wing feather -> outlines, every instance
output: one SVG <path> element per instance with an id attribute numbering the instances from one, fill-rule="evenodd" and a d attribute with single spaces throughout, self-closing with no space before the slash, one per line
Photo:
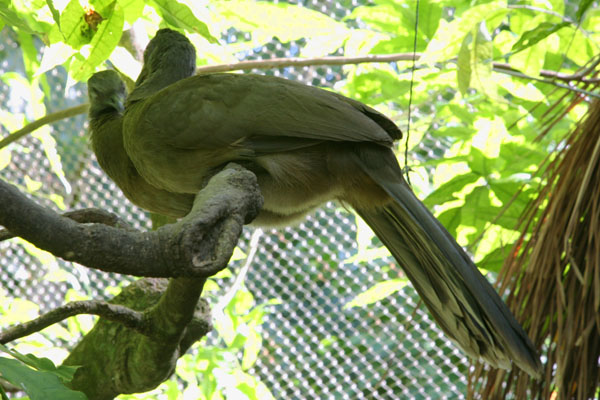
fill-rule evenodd
<path id="1" fill-rule="evenodd" d="M 145 102 L 144 122 L 149 129 L 162 136 L 165 144 L 182 149 L 205 149 L 244 145 L 258 152 L 282 151 L 309 146 L 326 141 L 374 142 L 388 146 L 401 137 L 401 132 L 392 121 L 374 109 L 335 93 L 284 79 L 247 74 L 213 74 L 195 76 L 178 82 L 158 92 Z M 279 139 L 269 143 L 274 138 Z"/>

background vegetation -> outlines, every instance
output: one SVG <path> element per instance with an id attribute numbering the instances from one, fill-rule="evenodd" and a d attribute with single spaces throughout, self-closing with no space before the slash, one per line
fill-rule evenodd
<path id="1" fill-rule="evenodd" d="M 69 151 L 87 152 L 85 141 L 46 124 L 28 133 L 32 122 L 45 116 L 56 121 L 63 119 L 51 98 L 66 96 L 99 69 L 115 67 L 135 81 L 140 68 L 139 51 L 158 28 L 167 26 L 184 31 L 198 48 L 198 67 L 228 64 L 255 57 L 261 47 L 275 43 L 289 55 L 307 60 L 302 65 L 293 60 L 270 60 L 263 72 L 286 76 L 293 65 L 327 66 L 326 84 L 332 89 L 373 106 L 393 118 L 405 133 L 405 140 L 398 144 L 398 156 L 406 163 L 413 188 L 484 271 L 498 272 L 519 238 L 533 226 L 517 228 L 522 214 L 546 181 L 539 169 L 565 147 L 566 134 L 583 118 L 593 97 L 600 42 L 600 7 L 591 0 L 488 1 L 412 0 L 376 0 L 364 2 L 337 1 L 337 16 L 294 4 L 242 1 L 98 0 L 94 1 L 0 0 L 0 30 L 20 48 L 24 71 L 4 71 L 0 76 L 10 107 L 0 110 L 3 137 L 0 142 L 0 172 L 9 167 L 16 154 L 31 151 L 18 143 L 22 135 L 31 134 L 41 143 L 48 166 L 63 186 L 50 194 L 40 189 L 45 183 L 29 178 L 25 165 L 20 189 L 60 210 L 70 209 L 73 202 L 61 152 L 67 139 Z M 180 359 L 176 378 L 163 383 L 152 396 L 172 399 L 193 397 L 211 399 L 238 396 L 261 399 L 269 398 L 272 389 L 250 372 L 263 347 L 260 327 L 266 314 L 285 299 L 277 298 L 257 305 L 252 294 L 239 279 L 225 302 L 217 289 L 225 281 L 235 281 L 228 270 L 214 280 L 218 345 L 203 345 Z M 49 356 L 49 349 L 62 348 L 50 356 L 57 365 L 67 352 L 64 341 L 90 329 L 90 318 L 79 317 L 65 325 L 56 325 L 35 338 L 3 350 L 6 357 L 0 358 L 0 376 L 35 398 L 47 398 L 47 387 L 58 388 L 60 380 L 68 381 L 72 370 L 56 369 L 50 361 L 20 354 L 27 353 Z M 374 271 L 368 290 L 345 302 L 345 309 L 356 308 L 358 314 L 402 289 L 407 282 L 401 274 L 389 279 Z M 344 262 L 362 264 L 387 257 L 387 252 L 360 221 L 353 251 L 342 257 Z M 31 319 L 38 306 L 4 292 L 0 307 L 2 326 Z M 70 272 L 55 268 L 51 256 L 16 238 L 9 246 L 21 246 L 44 261 L 53 279 L 65 279 Z M 56 85 L 51 71 L 58 69 L 69 74 L 66 87 Z M 338 264 L 323 253 L 319 262 L 338 269 Z M 85 107 L 65 107 L 73 116 L 85 112 Z M 84 295 L 73 288 L 64 301 Z M 82 398 L 67 389 L 61 398 Z M 255 68 L 255 64 L 225 69 Z M 242 261 L 247 254 L 240 251 L 236 257 Z M 155 398 L 130 395 L 121 398 Z M 320 59 L 333 54 L 337 59 Z M 0 49 L 0 63 L 6 52 Z"/>

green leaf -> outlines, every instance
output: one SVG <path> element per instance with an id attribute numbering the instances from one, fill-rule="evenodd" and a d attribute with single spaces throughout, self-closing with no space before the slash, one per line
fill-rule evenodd
<path id="1" fill-rule="evenodd" d="M 505 77 L 500 79 L 498 83 L 501 87 L 505 89 L 512 95 L 521 99 L 536 103 L 543 101 L 546 97 L 533 83 L 529 82 L 523 82 L 509 77 Z"/>
<path id="2" fill-rule="evenodd" d="M 467 157 L 467 161 L 469 166 L 473 172 L 482 176 L 485 177 L 489 175 L 497 169 L 498 165 L 502 165 L 502 161 L 496 158 L 492 159 L 493 158 L 488 157 L 479 149 L 472 146 Z"/>
<path id="3" fill-rule="evenodd" d="M 41 33 L 34 30 L 30 27 L 26 20 L 23 19 L 14 9 L 10 7 L 9 3 L 0 2 L 0 19 L 8 25 L 13 26 L 30 34 L 42 35 Z"/>
<path id="4" fill-rule="evenodd" d="M 530 173 L 538 170 L 539 166 L 547 155 L 547 154 L 535 146 L 530 144 L 520 144 L 511 142 L 501 144 L 499 155 L 500 158 L 505 161 L 506 168 L 502 172 L 502 174 L 508 176 L 517 173 Z"/>
<path id="5" fill-rule="evenodd" d="M 593 4 L 593 0 L 580 0 L 576 15 L 576 20 L 580 23 L 583 19 L 583 17 L 588 8 Z"/>
<path id="6" fill-rule="evenodd" d="M 456 233 L 457 229 L 461 222 L 462 211 L 462 207 L 456 207 L 447 210 L 440 214 L 437 218 L 453 237 L 456 237 Z"/>
<path id="7" fill-rule="evenodd" d="M 458 90 L 465 96 L 468 88 L 472 87 L 492 98 L 497 100 L 497 86 L 496 82 L 492 77 L 492 71 L 493 43 L 484 21 L 481 21 L 470 33 L 465 36 L 458 54 L 457 67 Z"/>
<path id="8" fill-rule="evenodd" d="M 425 38 L 427 40 L 432 38 L 437 30 L 442 16 L 442 6 L 437 0 L 422 0 L 419 5 L 419 31 L 424 34 Z M 414 10 L 412 13 L 412 18 L 409 20 L 412 26 L 414 26 Z M 414 5 L 410 9 L 415 10 Z"/>
<path id="9" fill-rule="evenodd" d="M 323 353 L 323 349 L 321 348 L 326 348 L 340 341 L 340 338 L 336 336 L 332 336 L 330 335 L 320 340 L 319 345 L 319 349 L 317 350 L 321 353 Z"/>
<path id="10" fill-rule="evenodd" d="M 244 345 L 244 350 L 242 360 L 242 369 L 246 370 L 253 366 L 258 358 L 258 355 L 262 346 L 262 336 L 253 328 L 248 334 L 246 341 Z"/>
<path id="11" fill-rule="evenodd" d="M 3 400 L 10 400 L 7 395 L 2 386 L 0 384 L 0 398 Z M 1 21 L 0 24 L 0 30 L 2 26 L 2 25 Z"/>
<path id="12" fill-rule="evenodd" d="M 50 10 L 54 20 L 60 29 L 60 14 L 59 12 L 54 5 L 54 1 L 52 0 L 46 0 L 46 4 L 47 4 Z"/>
<path id="13" fill-rule="evenodd" d="M 510 56 L 509 62 L 512 67 L 528 75 L 535 77 L 539 74 L 546 60 L 546 55 L 551 48 L 548 45 L 557 41 L 560 43 L 560 48 L 552 49 L 553 51 L 567 51 L 572 47 L 571 43 L 577 40 L 570 35 L 569 29 L 558 29 L 552 37 L 544 37 L 540 36 L 537 40 L 531 41 L 521 50 L 516 52 L 513 50 L 518 41 L 511 47 L 511 51 L 506 55 Z M 549 26 L 546 20 L 547 15 L 537 15 L 533 17 L 525 12 L 519 12 L 514 15 L 510 22 L 514 32 L 535 32 L 538 26 Z M 534 39 L 536 34 L 530 33 L 530 39 Z M 563 49 L 563 45 L 568 42 L 568 48 Z M 560 55 L 562 65 L 565 55 Z M 566 33 L 567 39 L 563 38 Z"/>
<path id="14" fill-rule="evenodd" d="M 461 140 L 467 140 L 471 138 L 476 131 L 470 126 L 452 126 L 448 127 L 440 127 L 439 129 L 428 132 L 437 137 L 451 138 L 455 138 Z"/>
<path id="15" fill-rule="evenodd" d="M 404 27 L 403 17 L 395 3 L 390 4 L 369 5 L 357 7 L 344 19 L 359 19 L 371 27 L 382 32 L 397 32 L 399 27 Z"/>
<path id="16" fill-rule="evenodd" d="M 64 38 L 66 43 L 75 49 L 79 49 L 85 44 L 89 43 L 89 38 L 83 35 L 83 33 L 87 25 L 84 19 L 85 12 L 78 0 L 71 0 L 67 5 L 60 16 L 60 31 Z"/>
<path id="17" fill-rule="evenodd" d="M 465 196 L 465 202 L 463 208 L 470 212 L 463 214 L 460 224 L 475 227 L 478 232 L 485 227 L 486 224 L 497 216 L 499 209 L 498 207 L 492 205 L 490 197 L 490 190 L 488 187 L 478 186 Z"/>
<path id="18" fill-rule="evenodd" d="M 505 1 L 494 1 L 471 7 L 450 23 L 446 23 L 441 20 L 440 25 L 434 37 L 429 43 L 424 53 L 419 62 L 430 65 L 436 62 L 449 59 L 455 57 L 461 46 L 466 35 L 471 31 L 474 26 L 478 26 L 482 21 L 486 21 L 486 25 L 492 30 L 502 21 L 508 12 Z"/>
<path id="19" fill-rule="evenodd" d="M 188 6 L 173 0 L 153 0 L 152 3 L 156 6 L 155 8 L 168 24 L 176 28 L 183 29 L 200 34 L 202 36 L 212 43 L 218 43 L 218 41 L 215 37 L 211 35 L 207 25 L 203 22 L 197 19 Z"/>
<path id="20" fill-rule="evenodd" d="M 471 52 L 469 48 L 469 45 L 472 40 L 471 33 L 465 36 L 463 41 L 458 54 L 457 65 L 457 75 L 458 87 L 461 94 L 465 95 L 470 86 L 472 72 L 471 67 Z"/>
<path id="21" fill-rule="evenodd" d="M 30 135 L 40 141 L 50 165 L 51 169 L 64 186 L 66 191 L 70 193 L 71 186 L 67 180 L 64 171 L 60 155 L 57 151 L 57 144 L 48 127 L 43 127 Z"/>
<path id="22" fill-rule="evenodd" d="M 145 2 L 142 0 L 120 0 L 119 3 L 123 10 L 124 14 L 124 18 L 127 23 L 132 23 L 142 16 L 145 5 Z"/>
<path id="23" fill-rule="evenodd" d="M 471 82 L 474 88 L 488 97 L 495 100 L 498 100 L 496 80 L 492 78 L 493 63 L 493 43 L 484 21 L 482 21 L 473 31 L 474 42 L 473 44 L 471 62 L 472 60 L 472 75 Z"/>
<path id="24" fill-rule="evenodd" d="M 412 38 L 414 38 L 414 33 L 416 10 L 416 2 L 402 3 L 395 0 L 379 0 L 376 5 L 368 5 L 356 7 L 345 19 L 358 19 L 382 32 L 394 33 L 398 37 L 402 37 L 412 45 Z M 437 0 L 420 0 L 419 5 L 418 46 L 417 51 L 421 51 L 427 43 L 434 35 L 438 27 L 443 9 Z"/>
<path id="25" fill-rule="evenodd" d="M 535 28 L 530 30 L 523 33 L 519 39 L 512 47 L 512 52 L 515 53 L 519 52 L 536 44 L 550 35 L 560 30 L 561 29 L 570 25 L 568 22 L 564 22 L 557 24 L 552 23 L 548 22 L 542 22 Z"/>
<path id="26" fill-rule="evenodd" d="M 354 307 L 363 307 L 381 300 L 401 289 L 408 283 L 408 279 L 393 279 L 380 282 L 363 292 L 359 294 L 352 300 L 344 305 L 342 309 L 346 309 Z"/>
<path id="27" fill-rule="evenodd" d="M 236 293 L 227 307 L 233 313 L 236 315 L 243 315 L 249 312 L 252 307 L 254 303 L 254 298 L 249 290 L 242 286 Z"/>
<path id="28" fill-rule="evenodd" d="M 45 371 L 53 374 L 60 378 L 65 382 L 70 382 L 72 379 L 76 371 L 80 367 L 76 366 L 61 366 L 57 368 L 52 361 L 46 358 L 39 358 L 32 354 L 22 354 L 16 350 L 10 349 L 3 345 L 0 345 L 0 349 L 14 357 L 22 363 L 41 371 Z"/>
<path id="29" fill-rule="evenodd" d="M 391 100 L 396 100 L 406 95 L 410 86 L 410 82 L 406 80 L 400 80 L 397 75 L 383 70 L 375 70 L 375 71 L 358 74 L 353 76 L 349 81 L 346 87 L 347 95 L 368 104 L 374 105 Z"/>
<path id="30" fill-rule="evenodd" d="M 352 32 L 345 25 L 322 13 L 292 4 L 242 1 L 219 1 L 211 4 L 225 21 L 239 30 L 252 32 L 252 41 L 258 44 L 265 43 L 275 36 L 283 43 L 295 40 L 335 35 L 339 37 L 347 37 Z"/>
<path id="31" fill-rule="evenodd" d="M 5 148 L 0 149 L 0 170 L 1 170 L 8 166 L 10 162 L 11 158 L 11 152 L 9 147 L 5 147 Z"/>
<path id="32" fill-rule="evenodd" d="M 523 188 L 522 182 L 506 181 L 490 181 L 489 185 L 495 196 L 505 205 L 510 204 L 510 206 L 503 210 L 501 216 L 497 219 L 495 223 L 507 229 L 514 230 L 522 214 L 528 206 L 531 200 L 535 197 L 536 193 L 534 189 L 527 187 Z"/>
<path id="33" fill-rule="evenodd" d="M 505 261 L 509 254 L 510 249 L 512 248 L 512 243 L 495 249 L 486 255 L 482 260 L 477 263 L 478 267 L 486 270 L 498 273 L 502 267 Z"/>
<path id="34" fill-rule="evenodd" d="M 215 318 L 215 327 L 219 335 L 225 342 L 229 346 L 233 341 L 236 335 L 235 330 L 235 326 L 234 319 L 238 318 L 229 312 L 224 312 L 217 318 Z"/>
<path id="35" fill-rule="evenodd" d="M 32 81 L 35 73 L 39 66 L 37 59 L 38 53 L 33 41 L 33 36 L 24 32 L 20 30 L 17 30 L 19 43 L 21 49 L 26 73 L 29 80 Z"/>
<path id="36" fill-rule="evenodd" d="M 56 375 L 45 371 L 37 371 L 25 365 L 17 360 L 0 357 L 0 375 L 9 382 L 25 391 L 29 396 L 31 400 L 87 400 L 86 396 L 81 392 L 71 390 L 64 386 L 64 385 Z"/>
<path id="37" fill-rule="evenodd" d="M 542 4 L 539 5 L 543 7 L 548 7 L 548 3 L 550 5 L 552 10 L 557 13 L 561 15 L 563 15 L 565 11 L 565 0 L 537 0 L 538 2 Z M 538 5 L 536 4 L 534 3 L 534 5 Z"/>
<path id="38" fill-rule="evenodd" d="M 97 30 L 94 34 L 90 43 L 91 48 L 89 56 L 75 59 L 71 64 L 69 72 L 74 80 L 81 81 L 85 80 L 92 75 L 96 67 L 107 59 L 118 44 L 121 37 L 124 23 L 124 16 L 122 8 L 116 1 L 111 1 L 108 6 L 99 11 L 103 18 L 102 22 L 98 25 Z"/>
<path id="39" fill-rule="evenodd" d="M 447 202 L 455 198 L 454 193 L 461 191 L 465 186 L 478 180 L 480 176 L 472 172 L 468 172 L 454 177 L 450 180 L 439 187 L 433 192 L 429 194 L 423 202 L 429 207 Z"/>
<path id="40" fill-rule="evenodd" d="M 464 122 L 468 126 L 464 129 L 469 129 L 469 126 L 473 124 L 474 120 L 475 120 L 476 114 L 469 110 L 467 106 L 463 104 L 450 103 L 447 106 L 451 114 L 455 116 L 460 120 Z"/>
<path id="41" fill-rule="evenodd" d="M 593 35 L 585 34 L 574 26 L 570 26 L 565 29 L 560 30 L 557 34 L 560 38 L 559 56 L 569 58 L 578 65 L 582 67 L 589 62 L 589 60 L 597 55 L 598 43 L 597 37 Z"/>
<path id="42" fill-rule="evenodd" d="M 281 304 L 281 299 L 270 299 L 270 300 L 255 307 L 244 317 L 244 321 L 249 325 L 254 326 L 262 324 L 264 316 L 273 310 L 269 307 Z"/>

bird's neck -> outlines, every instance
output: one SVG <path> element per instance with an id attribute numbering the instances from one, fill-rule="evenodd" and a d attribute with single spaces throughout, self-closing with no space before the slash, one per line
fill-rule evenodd
<path id="1" fill-rule="evenodd" d="M 128 155 L 125 150 L 123 142 L 122 129 L 123 119 L 121 114 L 116 111 L 112 113 L 105 113 L 96 118 L 90 118 L 90 139 L 92 148 L 101 167 L 114 182 L 125 191 L 132 187 L 132 182 L 135 177 L 132 177 L 132 170 L 135 171 L 131 166 L 133 165 Z"/>
<path id="2" fill-rule="evenodd" d="M 91 102 L 90 108 L 89 108 L 88 112 L 90 123 L 92 125 L 93 121 L 104 120 L 118 117 L 120 116 L 120 112 L 116 110 L 113 106 L 107 103 L 97 103 Z"/>
<path id="3" fill-rule="evenodd" d="M 121 114 L 114 110 L 111 112 L 106 112 L 93 116 L 90 109 L 90 137 L 92 146 L 96 152 L 97 147 L 101 154 L 108 156 L 115 150 L 119 153 L 124 152 L 124 149 L 122 135 L 122 123 L 123 119 Z"/>
<path id="4" fill-rule="evenodd" d="M 136 86 L 136 88 L 128 95 L 126 103 L 129 104 L 146 98 L 178 81 L 192 76 L 188 70 L 175 67 L 167 70 L 161 70 L 154 73 L 149 76 Z"/>

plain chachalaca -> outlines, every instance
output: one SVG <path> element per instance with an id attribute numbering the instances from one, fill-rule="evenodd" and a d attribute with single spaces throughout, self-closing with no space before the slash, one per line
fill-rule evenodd
<path id="1" fill-rule="evenodd" d="M 470 356 L 502 368 L 510 368 L 512 362 L 533 376 L 539 377 L 541 368 L 537 354 L 529 339 L 498 295 L 459 245 L 414 194 L 406 183 L 391 147 L 394 141 L 401 138 L 401 132 L 394 123 L 381 113 L 359 102 L 331 92 L 280 78 L 247 74 L 217 74 L 193 76 L 195 69 L 195 49 L 184 35 L 164 28 L 151 40 L 144 53 L 144 66 L 134 89 L 127 99 L 122 128 L 124 151 L 119 136 L 120 114 L 113 114 L 113 128 L 102 128 L 103 122 L 96 115 L 96 130 L 114 136 L 114 143 L 105 143 L 108 154 L 102 154 L 105 140 L 93 139 L 96 153 L 107 172 L 133 201 L 150 210 L 169 209 L 169 216 L 184 216 L 190 205 L 189 196 L 200 191 L 208 178 L 230 161 L 239 163 L 255 173 L 264 199 L 264 206 L 254 223 L 261 225 L 284 225 L 296 221 L 327 200 L 335 199 L 354 208 L 371 227 L 399 263 L 444 332 Z M 170 193 L 177 207 L 169 206 L 171 198 L 165 193 Z M 139 195 L 137 191 L 148 192 L 149 196 Z"/>
<path id="2" fill-rule="evenodd" d="M 124 148 L 122 131 L 124 103 L 126 93 L 124 84 L 115 70 L 106 70 L 94 74 L 88 81 L 88 95 L 90 102 L 89 115 L 91 144 L 100 165 L 107 174 L 121 189 L 127 198 L 135 204 L 152 212 L 165 215 L 178 217 L 187 214 L 193 205 L 194 194 L 175 193 L 163 190 L 151 185 L 140 176 Z"/>

